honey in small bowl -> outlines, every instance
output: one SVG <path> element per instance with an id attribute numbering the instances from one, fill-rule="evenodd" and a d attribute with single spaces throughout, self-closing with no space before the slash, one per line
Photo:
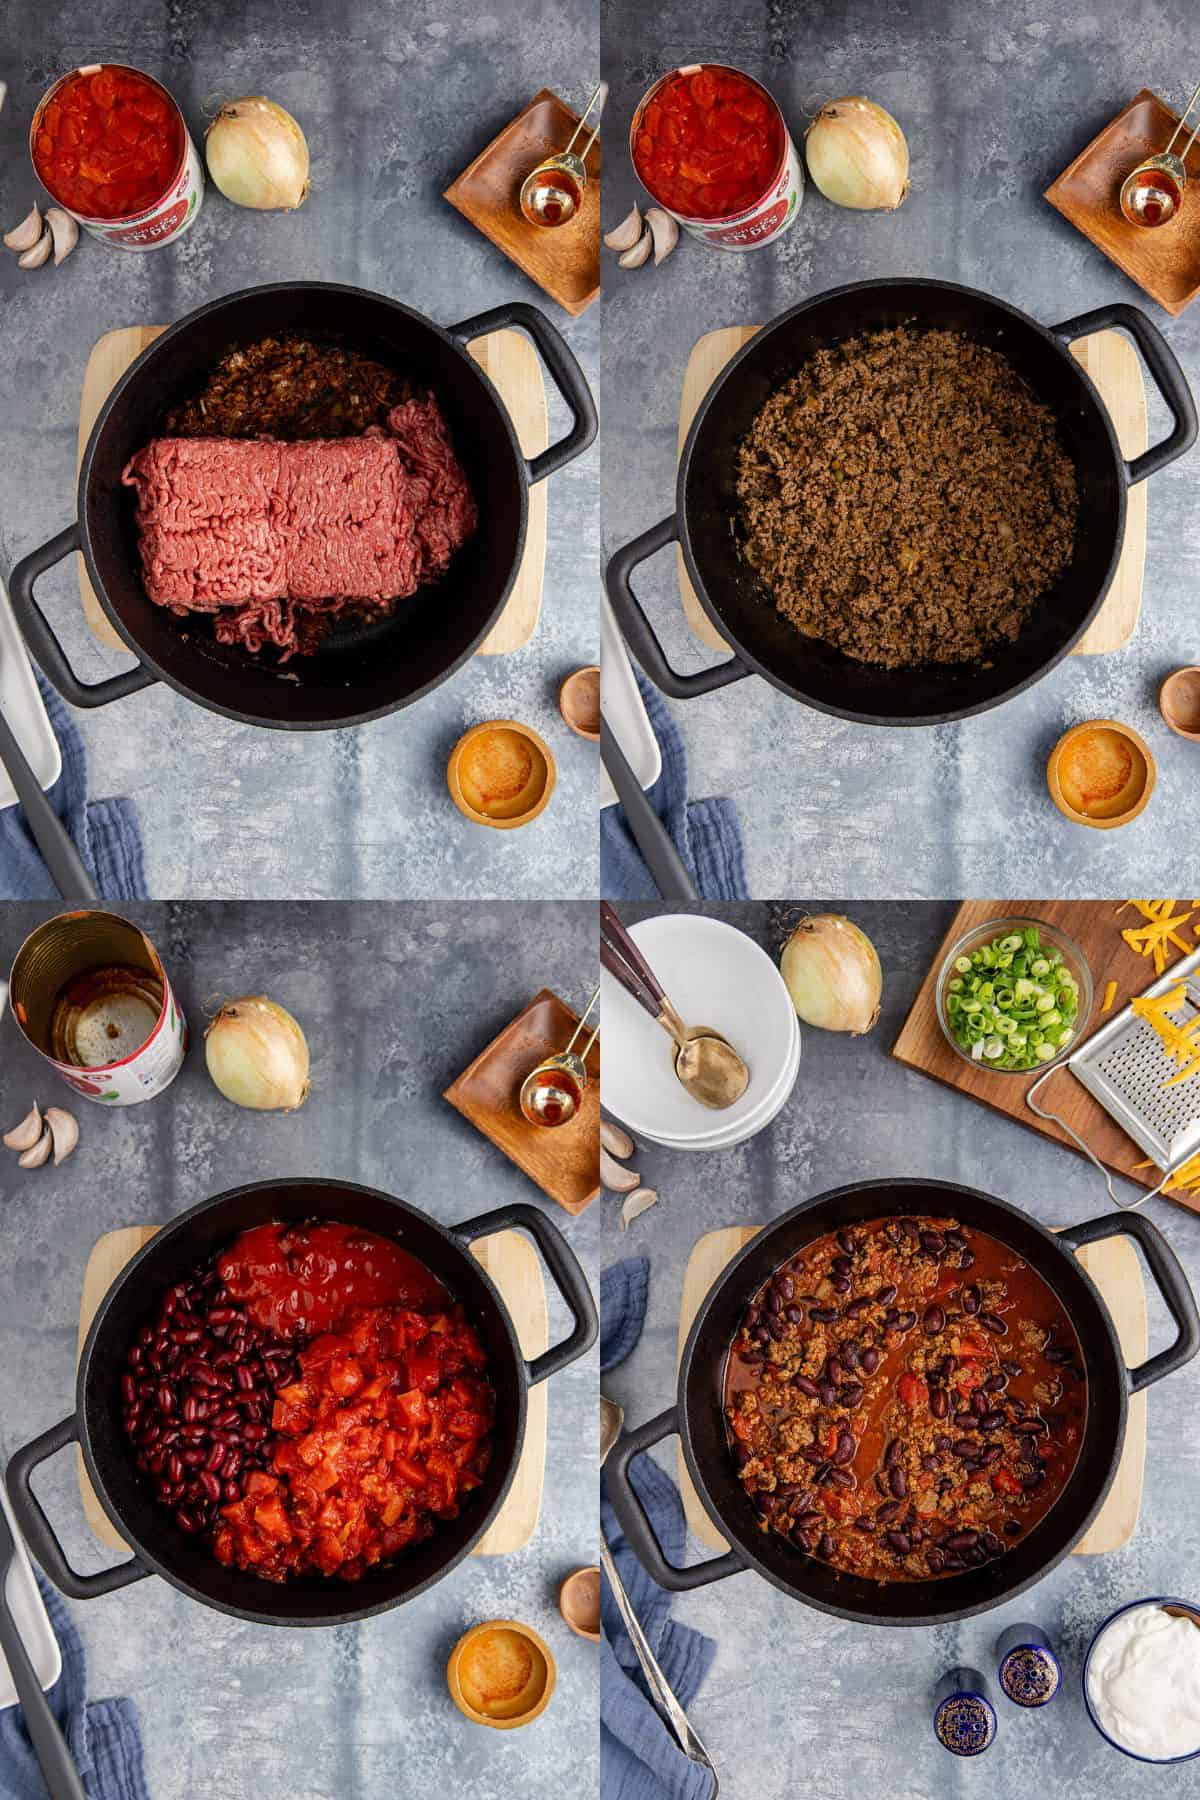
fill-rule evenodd
<path id="1" fill-rule="evenodd" d="M 447 769 L 448 787 L 456 805 L 471 821 L 499 829 L 512 829 L 527 824 L 540 815 L 553 793 L 556 779 L 555 760 L 546 742 L 531 728 L 513 720 L 492 720 L 472 727 L 454 746 Z"/>
<path id="2" fill-rule="evenodd" d="M 1144 809 L 1154 789 L 1156 773 L 1153 755 L 1141 736 L 1130 728 L 1111 719 L 1084 722 L 1068 731 L 1057 743 L 1050 757 L 1047 774 L 1051 795 L 1062 813 L 1075 822 L 1106 830 L 1128 823 Z"/>
<path id="3" fill-rule="evenodd" d="M 476 1626 L 461 1637 L 451 1654 L 446 1672 L 450 1693 L 460 1711 L 474 1722 L 499 1729 L 511 1729 L 531 1722 L 545 1710 L 553 1693 L 556 1675 L 554 1659 L 543 1639 L 532 1628 L 511 1620 L 493 1620 Z"/>

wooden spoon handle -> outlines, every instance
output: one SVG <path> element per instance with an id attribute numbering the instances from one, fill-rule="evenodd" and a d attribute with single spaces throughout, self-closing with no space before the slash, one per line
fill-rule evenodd
<path id="1" fill-rule="evenodd" d="M 609 902 L 602 900 L 600 904 L 601 930 L 602 938 L 606 935 L 611 939 L 624 959 L 648 989 L 660 1006 L 666 999 L 665 991 L 649 966 L 645 958 Z"/>
<path id="2" fill-rule="evenodd" d="M 659 1017 L 659 1007 L 650 992 L 625 962 L 610 941 L 602 934 L 600 948 L 602 965 L 651 1017 L 657 1021 Z"/>

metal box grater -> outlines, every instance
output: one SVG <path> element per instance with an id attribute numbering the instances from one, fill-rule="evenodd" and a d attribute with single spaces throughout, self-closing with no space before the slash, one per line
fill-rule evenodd
<path id="1" fill-rule="evenodd" d="M 1163 1084 L 1178 1070 L 1152 1026 L 1127 1007 L 1092 1034 L 1066 1061 L 1049 1069 L 1028 1088 L 1026 1101 L 1032 1111 L 1062 1128 L 1102 1173 L 1111 1198 L 1117 1206 L 1139 1206 L 1159 1192 L 1175 1171 L 1200 1151 L 1200 1078 L 1165 1090 Z M 1114 1190 L 1110 1173 L 1066 1121 L 1034 1103 L 1034 1094 L 1053 1075 L 1066 1067 L 1164 1174 L 1158 1186 L 1131 1202 L 1121 1202 Z M 1183 958 L 1144 991 L 1145 997 L 1156 997 L 1185 979 L 1188 986 L 1186 1006 L 1200 1011 L 1200 986 L 1194 978 L 1200 967 L 1200 949 Z"/>

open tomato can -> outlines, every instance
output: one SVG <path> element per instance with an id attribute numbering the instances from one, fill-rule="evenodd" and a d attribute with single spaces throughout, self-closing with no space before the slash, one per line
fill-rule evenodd
<path id="1" fill-rule="evenodd" d="M 13 1015 L 26 1040 L 77 1094 L 113 1106 L 129 1106 L 153 1098 L 171 1084 L 184 1061 L 188 1028 L 161 960 L 151 940 L 133 923 L 109 912 L 86 910 L 60 914 L 35 929 L 19 949 L 11 972 L 9 997 Z"/>
<path id="2" fill-rule="evenodd" d="M 195 220 L 203 200 L 204 180 L 201 162 L 179 106 L 164 86 L 144 71 L 123 64 L 99 63 L 78 67 L 58 79 L 37 104 L 30 130 L 30 153 L 37 176 L 57 204 L 72 215 L 83 229 L 116 248 L 138 252 L 155 249 L 181 236 Z"/>
<path id="3" fill-rule="evenodd" d="M 638 178 L 655 203 L 673 216 L 684 230 L 714 248 L 730 252 L 758 249 L 782 234 L 795 221 L 805 189 L 802 165 L 778 103 L 756 78 L 727 64 L 697 63 L 670 70 L 650 87 L 636 108 L 630 130 L 630 152 Z"/>

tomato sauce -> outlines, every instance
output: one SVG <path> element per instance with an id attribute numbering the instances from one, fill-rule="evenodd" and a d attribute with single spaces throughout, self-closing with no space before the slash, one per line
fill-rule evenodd
<path id="1" fill-rule="evenodd" d="M 218 1270 L 233 1300 L 243 1304 L 255 1325 L 289 1339 L 301 1332 L 310 1335 L 341 1330 L 348 1315 L 356 1308 L 396 1305 L 421 1310 L 445 1308 L 451 1300 L 446 1288 L 423 1263 L 392 1241 L 358 1228 L 334 1222 L 322 1221 L 299 1225 L 270 1223 L 245 1231 L 218 1260 Z"/>
<path id="2" fill-rule="evenodd" d="M 38 176 L 59 203 L 85 219 L 116 220 L 140 215 L 162 198 L 178 174 L 184 157 L 185 130 L 178 110 L 158 83 L 138 72 L 111 64 L 76 71 L 57 85 L 35 118 L 32 136 L 33 161 Z"/>
<path id="3" fill-rule="evenodd" d="M 763 89 L 748 76 L 715 65 L 672 72 L 651 94 L 635 123 L 633 145 L 634 167 L 646 187 L 664 206 L 686 218 L 713 220 L 731 217 L 747 210 L 763 197 L 778 173 L 784 154 L 784 128 L 779 112 Z"/>

